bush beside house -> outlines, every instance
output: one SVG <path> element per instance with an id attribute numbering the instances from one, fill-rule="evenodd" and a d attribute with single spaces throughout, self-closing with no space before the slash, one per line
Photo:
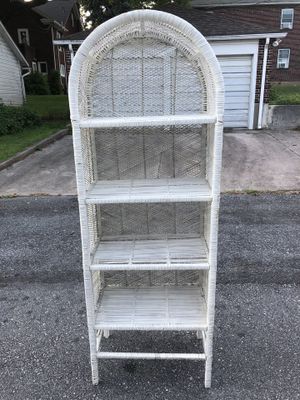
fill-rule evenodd
<path id="1" fill-rule="evenodd" d="M 50 91 L 48 82 L 45 76 L 38 72 L 34 72 L 27 76 L 26 76 L 24 80 L 26 92 L 27 95 L 46 95 L 50 94 Z"/>
<path id="2" fill-rule="evenodd" d="M 60 79 L 60 75 L 58 71 L 53 70 L 53 71 L 50 72 L 48 77 L 48 81 L 50 92 L 53 95 L 58 95 L 62 94 L 63 90 L 62 85 Z"/>
<path id="3" fill-rule="evenodd" d="M 33 95 L 27 97 L 27 101 L 24 107 L 17 107 L 0 105 L 0 162 L 6 160 L 21 151 L 60 130 L 66 127 L 69 118 L 69 114 L 67 96 L 61 95 Z"/>
<path id="4" fill-rule="evenodd" d="M 0 105 L 0 136 L 8 135 L 20 132 L 23 129 L 29 127 L 38 126 L 41 124 L 41 120 L 39 116 L 31 111 L 23 107 L 16 107 L 10 106 Z"/>
<path id="5" fill-rule="evenodd" d="M 62 85 L 60 79 L 60 75 L 58 71 L 53 70 L 49 73 L 48 78 L 44 75 L 38 72 L 34 72 L 29 75 L 25 77 L 24 81 L 25 83 L 25 87 L 27 95 L 50 95 L 48 94 L 57 95 L 62 94 L 63 90 Z"/>

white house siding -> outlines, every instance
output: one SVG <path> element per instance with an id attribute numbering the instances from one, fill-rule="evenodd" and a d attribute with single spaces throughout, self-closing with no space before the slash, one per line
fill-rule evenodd
<path id="1" fill-rule="evenodd" d="M 0 102 L 9 105 L 19 105 L 23 104 L 22 75 L 20 63 L 0 33 Z"/>

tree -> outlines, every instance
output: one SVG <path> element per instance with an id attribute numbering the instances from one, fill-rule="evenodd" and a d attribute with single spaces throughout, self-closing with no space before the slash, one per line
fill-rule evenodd
<path id="1" fill-rule="evenodd" d="M 147 8 L 159 8 L 166 5 L 171 4 L 182 6 L 187 6 L 190 0 L 155 0 L 151 1 L 135 0 L 80 0 L 81 5 L 83 9 L 86 14 L 86 24 L 90 24 L 94 27 L 111 18 L 122 13 L 132 10 L 136 9 Z"/>

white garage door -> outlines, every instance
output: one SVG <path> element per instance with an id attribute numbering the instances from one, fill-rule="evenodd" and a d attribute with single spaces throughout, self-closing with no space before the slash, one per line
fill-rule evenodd
<path id="1" fill-rule="evenodd" d="M 252 55 L 237 55 L 235 56 L 219 56 L 217 57 L 220 63 L 224 78 L 225 90 L 225 103 L 224 126 L 227 127 L 248 127 L 251 86 Z"/>

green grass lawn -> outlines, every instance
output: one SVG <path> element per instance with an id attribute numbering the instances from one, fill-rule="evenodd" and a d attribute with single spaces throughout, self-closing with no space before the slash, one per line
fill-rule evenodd
<path id="1" fill-rule="evenodd" d="M 271 86 L 270 97 L 270 104 L 279 105 L 295 105 L 300 104 L 300 84 L 275 84 Z"/>
<path id="2" fill-rule="evenodd" d="M 40 126 L 31 128 L 27 128 L 20 132 L 15 134 L 9 135 L 0 136 L 0 161 L 3 161 L 11 157 L 17 153 L 25 149 L 31 145 L 47 137 L 61 129 L 65 127 L 66 125 L 65 121 L 53 121 L 49 122 L 45 122 Z"/>
<path id="3" fill-rule="evenodd" d="M 31 95 L 27 96 L 27 100 L 25 104 L 25 107 L 32 111 L 36 113 L 44 120 L 50 120 L 55 121 L 60 120 L 64 120 L 69 121 L 69 112 L 68 99 L 66 95 Z"/>
<path id="4" fill-rule="evenodd" d="M 27 100 L 25 104 L 25 107 L 39 115 L 42 120 L 42 125 L 35 127 L 27 128 L 20 132 L 8 135 L 0 136 L 0 161 L 4 161 L 19 152 L 47 137 L 65 127 L 69 121 L 69 114 L 68 99 L 66 95 L 34 95 L 30 96 L 27 96 Z"/>

